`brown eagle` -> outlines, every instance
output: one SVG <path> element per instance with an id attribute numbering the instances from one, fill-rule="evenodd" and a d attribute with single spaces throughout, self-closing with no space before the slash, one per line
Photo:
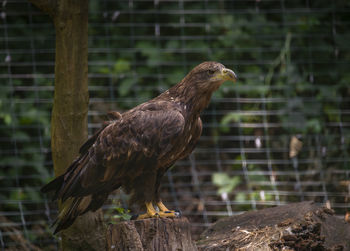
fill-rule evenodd
<path id="1" fill-rule="evenodd" d="M 192 152 L 202 132 L 202 123 L 199 115 L 208 105 L 213 92 L 218 89 L 223 82 L 227 80 L 235 82 L 237 77 L 233 71 L 216 62 L 204 62 L 197 66 L 180 82 L 155 98 L 121 114 L 116 112 L 112 113 L 112 120 L 107 122 L 90 138 L 80 148 L 80 155 L 69 167 L 64 174 L 56 178 L 41 189 L 42 192 L 54 192 L 53 200 L 59 199 L 62 203 L 62 208 L 54 224 L 56 226 L 55 233 L 69 227 L 79 215 L 99 209 L 112 191 L 121 187 L 131 196 L 131 202 L 138 203 L 146 206 L 146 213 L 138 216 L 138 219 L 153 217 L 177 217 L 177 212 L 167 209 L 162 202 L 159 193 L 160 181 L 167 170 L 178 160 L 186 157 Z M 159 210 L 154 209 L 155 204 Z"/>

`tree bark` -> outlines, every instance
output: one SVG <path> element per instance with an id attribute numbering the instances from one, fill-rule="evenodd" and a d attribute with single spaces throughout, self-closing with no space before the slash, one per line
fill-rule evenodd
<path id="1" fill-rule="evenodd" d="M 255 211 L 247 212 L 237 216 L 228 217 L 218 221 L 211 226 L 202 234 L 200 239 L 197 243 L 198 249 L 203 251 L 238 250 L 247 251 L 264 250 L 268 251 L 287 250 L 327 250 L 331 251 L 350 250 L 350 225 L 343 220 L 335 216 L 331 210 L 311 202 L 303 202 Z"/>
<path id="2" fill-rule="evenodd" d="M 29 1 L 48 14 L 53 20 L 56 32 L 55 84 L 53 108 L 51 118 L 51 141 L 52 155 L 55 175 L 58 176 L 65 172 L 66 169 L 78 155 L 79 148 L 87 138 L 88 134 L 87 121 L 88 105 L 89 101 L 88 88 L 88 0 L 31 0 Z M 88 213 L 78 218 L 74 224 L 68 229 L 62 232 L 62 248 L 65 250 L 102 250 L 105 246 L 105 241 L 103 219 L 101 209 L 95 213 Z"/>
<path id="3" fill-rule="evenodd" d="M 191 229 L 190 224 L 185 217 L 173 219 L 167 218 L 158 218 L 130 221 L 126 221 L 116 224 L 110 225 L 107 231 L 107 250 L 116 251 L 132 251 L 136 250 L 141 251 L 171 251 L 175 250 L 182 251 L 196 251 L 197 249 L 191 238 Z"/>

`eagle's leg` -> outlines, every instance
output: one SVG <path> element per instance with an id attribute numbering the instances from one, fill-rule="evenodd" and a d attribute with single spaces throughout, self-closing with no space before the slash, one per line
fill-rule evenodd
<path id="1" fill-rule="evenodd" d="M 177 210 L 169 210 L 163 203 L 160 197 L 160 185 L 161 179 L 168 168 L 166 168 L 158 170 L 157 176 L 155 184 L 155 188 L 154 201 L 160 211 L 158 213 L 160 217 L 178 217 L 181 215 L 179 211 Z"/>
<path id="2" fill-rule="evenodd" d="M 152 204 L 152 202 L 146 202 L 145 204 L 147 211 L 145 214 L 138 215 L 137 219 L 138 219 L 155 218 L 160 216 L 159 214 L 154 208 Z"/>

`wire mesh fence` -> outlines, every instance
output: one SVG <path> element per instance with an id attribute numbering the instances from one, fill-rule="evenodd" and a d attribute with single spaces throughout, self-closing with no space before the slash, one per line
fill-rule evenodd
<path id="1" fill-rule="evenodd" d="M 195 237 L 210 224 L 221 217 L 270 206 L 305 200 L 327 203 L 343 218 L 350 206 L 350 48 L 349 43 L 350 17 L 350 5 L 347 1 L 275 0 L 223 0 L 219 1 L 199 0 L 149 0 L 91 1 L 89 9 L 89 89 L 90 93 L 89 134 L 98 128 L 109 110 L 123 111 L 155 96 L 177 82 L 193 67 L 202 61 L 215 60 L 236 71 L 240 80 L 235 86 L 226 82 L 215 95 L 209 107 L 202 115 L 204 126 L 202 137 L 194 153 L 187 159 L 177 162 L 163 180 L 162 193 L 164 201 L 172 208 L 178 208 L 192 223 Z M 24 0 L 2 0 L 0 15 L 0 77 L 1 81 L 0 124 L 1 157 L 0 165 L 0 246 L 4 249 L 19 248 L 34 249 L 38 248 L 57 249 L 57 244 L 49 229 L 49 224 L 57 211 L 39 191 L 40 187 L 54 176 L 50 148 L 50 116 L 54 86 L 55 33 L 53 24 L 47 16 Z M 290 152 L 295 138 L 304 145 L 298 154 L 291 158 Z M 126 207 L 125 196 L 119 193 L 110 197 Z M 105 209 L 107 217 L 114 206 L 107 202 Z"/>

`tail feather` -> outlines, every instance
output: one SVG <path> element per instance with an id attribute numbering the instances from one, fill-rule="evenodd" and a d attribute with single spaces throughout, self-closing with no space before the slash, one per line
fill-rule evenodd
<path id="1" fill-rule="evenodd" d="M 62 230 L 67 228 L 73 224 L 75 220 L 78 215 L 77 208 L 82 198 L 78 198 L 70 198 L 64 202 L 62 206 L 59 214 L 56 219 L 53 223 L 51 227 L 56 226 L 54 233 L 55 234 Z"/>
<path id="2" fill-rule="evenodd" d="M 64 181 L 64 175 L 60 175 L 62 176 L 59 176 L 41 188 L 40 191 L 43 193 L 47 193 L 52 191 L 56 191 L 58 187 L 59 188 L 60 188 Z"/>
<path id="3" fill-rule="evenodd" d="M 41 188 L 41 192 L 46 193 L 54 193 L 52 200 L 59 200 L 61 203 L 60 212 L 56 219 L 53 223 L 51 227 L 56 226 L 53 234 L 55 234 L 62 230 L 67 228 L 73 224 L 75 220 L 78 216 L 83 214 L 90 210 L 95 208 L 96 202 L 92 200 L 93 195 L 88 193 L 90 191 L 85 191 L 81 186 L 80 173 L 90 160 L 86 154 L 76 159 L 69 167 L 65 173 L 59 176 Z M 102 205 L 105 200 L 101 201 L 97 200 L 99 205 L 102 206 Z"/>
<path id="4" fill-rule="evenodd" d="M 56 219 L 51 226 L 52 227 L 56 226 L 54 231 L 54 235 L 55 234 L 71 226 L 75 221 L 77 217 L 84 214 L 89 211 L 95 211 L 101 207 L 108 196 L 108 193 L 101 194 L 95 194 L 87 196 L 81 197 L 70 197 L 62 204 L 60 212 Z"/>
<path id="5" fill-rule="evenodd" d="M 54 192 L 53 201 L 59 199 L 63 202 L 70 197 L 82 196 L 86 195 L 81 187 L 80 182 L 80 173 L 89 161 L 87 154 L 81 156 L 74 161 L 69 167 L 65 173 L 57 177 L 53 180 L 41 188 L 41 192 L 46 193 Z"/>
<path id="6" fill-rule="evenodd" d="M 83 214 L 87 212 L 88 211 L 92 211 L 94 212 L 102 206 L 106 200 L 108 196 L 108 193 L 100 193 L 96 194 L 93 194 L 92 199 L 90 203 L 82 213 Z"/>
<path id="7" fill-rule="evenodd" d="M 61 175 L 56 178 L 41 188 L 40 191 L 43 193 L 47 193 L 54 192 L 54 194 L 52 198 L 52 202 L 53 201 L 57 200 L 59 193 L 60 190 L 64 182 L 64 175 Z"/>
<path id="8" fill-rule="evenodd" d="M 53 222 L 52 227 L 55 227 L 54 234 L 55 234 L 69 227 L 73 224 L 77 217 L 89 211 L 95 211 L 101 207 L 107 198 L 112 188 L 121 186 L 111 186 L 111 184 L 102 187 L 94 186 L 88 188 L 83 184 L 94 184 L 98 178 L 90 173 L 84 176 L 86 171 L 95 171 L 96 164 L 94 158 L 89 158 L 88 153 L 86 153 L 75 160 L 63 175 L 59 176 L 40 189 L 44 193 L 54 192 L 53 200 L 58 199 L 61 204 L 59 213 L 55 221 Z M 84 179 L 87 175 L 90 179 Z"/>
<path id="9" fill-rule="evenodd" d="M 61 191 L 61 189 L 64 184 L 65 180 L 65 176 L 67 176 L 67 174 L 71 173 L 71 172 L 77 165 L 81 159 L 81 157 L 80 157 L 75 160 L 72 163 L 68 168 L 65 173 L 57 177 L 41 188 L 40 191 L 43 193 L 49 193 L 53 191 L 57 192 L 56 193 L 57 196 L 60 189 Z M 53 200 L 57 199 L 58 198 L 54 198 Z"/>

